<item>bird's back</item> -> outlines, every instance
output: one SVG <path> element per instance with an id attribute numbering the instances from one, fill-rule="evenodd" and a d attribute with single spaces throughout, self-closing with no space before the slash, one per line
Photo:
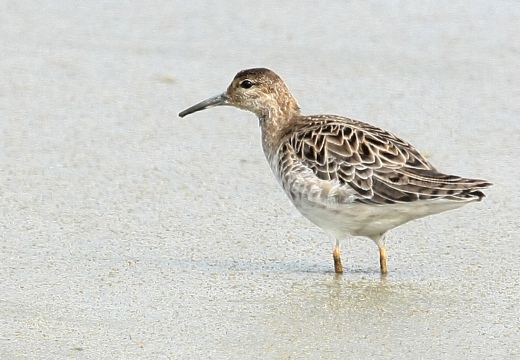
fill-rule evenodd
<path id="1" fill-rule="evenodd" d="M 304 201 L 317 204 L 362 204 L 379 206 L 397 204 L 410 204 L 416 202 L 436 203 L 438 210 L 443 211 L 442 203 L 446 204 L 446 210 L 460 206 L 467 202 L 480 200 L 485 196 L 481 190 L 493 185 L 485 180 L 469 179 L 441 173 L 411 145 L 392 134 L 384 130 L 366 123 L 338 116 L 322 115 L 318 116 L 302 116 L 293 120 L 281 133 L 278 150 L 270 160 L 271 165 L 282 186 L 295 205 Z M 457 205 L 447 205 L 453 202 L 461 202 Z"/>

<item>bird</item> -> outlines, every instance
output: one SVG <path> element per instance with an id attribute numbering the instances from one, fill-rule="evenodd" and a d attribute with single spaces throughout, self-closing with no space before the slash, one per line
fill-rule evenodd
<path id="1" fill-rule="evenodd" d="M 343 274 L 340 245 L 340 241 L 346 238 L 359 236 L 369 238 L 378 246 L 380 271 L 383 276 L 388 273 L 385 237 L 389 231 L 412 220 L 458 208 L 472 202 L 481 201 L 486 195 L 481 191 L 494 185 L 486 180 L 465 178 L 440 172 L 410 144 L 390 132 L 368 123 L 337 115 L 303 115 L 297 101 L 279 75 L 266 68 L 251 68 L 237 73 L 226 91 L 196 104 L 179 113 L 181 118 L 193 113 L 216 106 L 230 106 L 253 113 L 258 117 L 263 151 L 273 173 L 281 187 L 297 210 L 312 223 L 322 229 L 333 241 L 334 273 Z"/>

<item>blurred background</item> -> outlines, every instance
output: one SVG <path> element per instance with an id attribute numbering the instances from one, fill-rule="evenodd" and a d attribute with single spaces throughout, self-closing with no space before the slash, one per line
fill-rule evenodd
<path id="1" fill-rule="evenodd" d="M 398 359 L 483 358 L 517 359 L 520 355 L 519 207 L 520 73 L 520 3 L 516 1 L 334 1 L 324 4 L 311 1 L 229 1 L 221 4 L 209 1 L 1 1 L 0 9 L 0 359 L 160 359 L 221 358 L 225 359 L 378 358 Z M 391 131 L 418 147 L 440 171 L 489 180 L 495 183 L 484 202 L 411 223 L 392 231 L 387 238 L 389 277 L 380 278 L 377 247 L 365 238 L 343 240 L 344 276 L 334 275 L 329 238 L 297 213 L 276 183 L 262 153 L 257 119 L 252 114 L 229 108 L 214 108 L 180 120 L 178 112 L 226 89 L 237 71 L 253 67 L 270 67 L 286 81 L 305 114 L 332 113 L 366 121 Z"/>

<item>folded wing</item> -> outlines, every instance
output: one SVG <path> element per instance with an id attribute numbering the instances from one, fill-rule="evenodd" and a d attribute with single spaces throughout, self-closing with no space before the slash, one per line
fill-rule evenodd
<path id="1" fill-rule="evenodd" d="M 299 160 L 302 165 L 312 170 L 316 177 L 324 181 L 339 182 L 340 186 L 347 186 L 355 190 L 355 202 L 375 204 L 390 204 L 443 198 L 455 201 L 481 200 L 485 195 L 480 191 L 493 185 L 483 180 L 463 178 L 438 172 L 413 146 L 386 131 L 368 124 L 345 118 L 330 116 L 316 116 L 288 139 L 287 148 L 294 153 L 290 156 Z"/>

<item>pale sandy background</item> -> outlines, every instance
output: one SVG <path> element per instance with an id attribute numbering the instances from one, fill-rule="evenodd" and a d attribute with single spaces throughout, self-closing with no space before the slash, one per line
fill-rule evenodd
<path id="1" fill-rule="evenodd" d="M 516 1 L 441 1 L 418 4 L 404 1 L 330 1 L 326 5 L 313 1 L 146 1 L 22 1 L 0 1 L 0 359 L 516 359 L 520 358 L 519 166 L 520 146 L 520 3 Z M 295 212 L 276 183 L 262 155 L 256 117 L 231 108 L 213 109 L 179 120 L 177 112 L 225 89 L 237 70 L 257 66 L 271 67 L 285 79 L 306 113 L 334 113 L 368 121 L 395 132 L 418 147 L 443 171 L 492 180 L 496 184 L 482 203 L 412 223 L 392 232 L 388 239 L 389 277 L 380 280 L 376 246 L 367 239 L 346 240 L 343 244 L 346 273 L 338 278 L 332 272 L 331 245 L 325 235 Z"/>

